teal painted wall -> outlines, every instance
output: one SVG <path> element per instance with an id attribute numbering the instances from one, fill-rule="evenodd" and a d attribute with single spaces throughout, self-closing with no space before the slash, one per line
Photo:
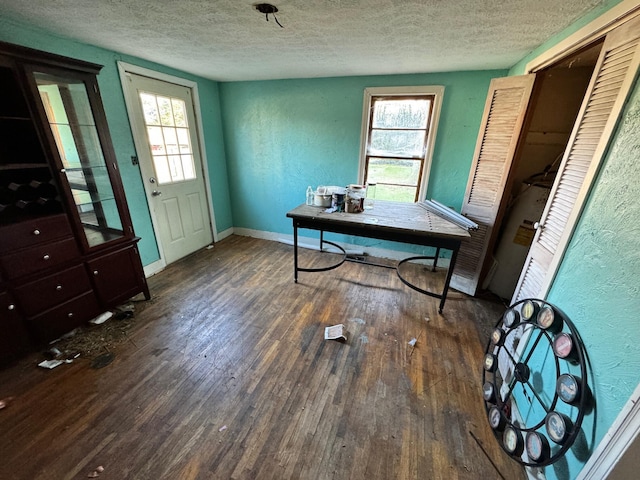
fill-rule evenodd
<path id="1" fill-rule="evenodd" d="M 129 56 L 69 40 L 15 21 L 2 17 L 0 21 L 0 40 L 104 65 L 98 77 L 99 84 L 106 115 L 136 234 L 142 238 L 139 244 L 143 264 L 147 265 L 159 259 L 158 249 L 156 244 L 139 168 L 131 164 L 130 157 L 136 153 L 131 132 L 116 62 L 122 61 L 197 82 L 201 105 L 202 119 L 217 231 L 221 231 L 232 227 L 232 220 L 220 113 L 218 83 Z"/>
<path id="2" fill-rule="evenodd" d="M 225 144 L 228 162 L 234 226 L 291 235 L 292 231 L 291 221 L 284 214 L 304 201 L 306 186 L 311 185 L 344 185 L 357 182 L 364 89 L 368 87 L 413 85 L 445 85 L 445 91 L 435 147 L 427 196 L 459 209 L 462 203 L 490 79 L 505 75 L 506 71 L 482 71 L 413 75 L 329 78 L 315 79 L 221 83 L 220 88 Z M 371 244 L 371 240 L 351 238 L 349 242 Z"/>
<path id="3" fill-rule="evenodd" d="M 589 380 L 595 399 L 595 409 L 584 418 L 582 429 L 583 434 L 563 459 L 544 469 L 548 480 L 568 480 L 576 478 L 613 423 L 640 381 L 640 275 L 640 227 L 638 223 L 640 211 L 640 80 L 637 78 L 604 158 L 585 206 L 546 300 L 557 305 L 571 318 L 583 339 L 589 360 Z M 555 36 L 511 68 L 510 74 L 524 73 L 526 64 L 620 2 L 616 0 L 608 2 Z"/>
<path id="4" fill-rule="evenodd" d="M 549 301 L 558 305 L 569 315 L 582 336 L 591 364 L 590 380 L 596 400 L 596 410 L 585 418 L 583 427 L 590 451 L 596 448 L 640 381 L 640 241 L 640 105 L 640 81 L 637 80 L 610 147 L 548 297 Z M 572 449 L 567 456 L 567 462 L 554 468 L 547 478 L 570 479 L 575 478 L 587 460 L 582 452 Z"/>

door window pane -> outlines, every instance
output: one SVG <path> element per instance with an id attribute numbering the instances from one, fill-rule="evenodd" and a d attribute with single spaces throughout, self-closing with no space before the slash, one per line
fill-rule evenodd
<path id="1" fill-rule="evenodd" d="M 140 92 L 139 96 L 144 114 L 150 151 L 152 158 L 158 184 L 165 184 L 196 179 L 196 174 L 190 139 L 190 134 L 186 114 L 186 106 L 183 100 L 144 92 Z"/>

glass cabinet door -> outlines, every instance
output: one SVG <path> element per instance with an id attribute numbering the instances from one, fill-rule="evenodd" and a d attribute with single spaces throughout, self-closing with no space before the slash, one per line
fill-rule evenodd
<path id="1" fill-rule="evenodd" d="M 93 247 L 124 236 L 122 221 L 96 124 L 85 82 L 81 79 L 73 78 L 35 71 L 33 74 L 39 93 L 63 166 L 63 170 L 71 190 L 77 213 L 89 247 Z"/>

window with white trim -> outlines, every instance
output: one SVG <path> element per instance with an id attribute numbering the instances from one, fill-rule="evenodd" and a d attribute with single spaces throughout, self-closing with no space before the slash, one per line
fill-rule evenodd
<path id="1" fill-rule="evenodd" d="M 442 86 L 424 86 L 422 87 L 389 87 L 369 88 L 365 90 L 364 101 L 362 137 L 359 174 L 361 183 L 376 184 L 376 199 L 409 202 L 413 202 L 423 199 L 426 193 L 437 127 L 444 89 Z"/>

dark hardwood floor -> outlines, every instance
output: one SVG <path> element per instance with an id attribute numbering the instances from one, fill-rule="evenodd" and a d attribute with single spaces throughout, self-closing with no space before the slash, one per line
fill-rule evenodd
<path id="1" fill-rule="evenodd" d="M 481 393 L 481 365 L 488 333 L 504 309 L 501 305 L 451 292 L 442 315 L 437 313 L 438 301 L 405 287 L 392 270 L 351 263 L 325 273 L 301 273 L 298 285 L 293 282 L 293 247 L 274 242 L 233 236 L 172 265 L 149 280 L 153 300 L 137 303 L 136 314 L 124 340 L 107 346 L 116 358 L 102 369 L 91 368 L 99 349 L 49 371 L 38 367 L 43 353 L 35 353 L 0 371 L 0 399 L 10 399 L 0 414 L 0 479 L 85 479 L 100 465 L 99 479 L 474 479 L 524 479 L 523 469 L 500 449 L 486 421 Z M 324 341 L 324 326 L 343 323 L 348 331 L 348 342 Z M 320 265 L 330 256 L 307 250 L 300 256 L 305 265 Z M 414 266 L 415 274 L 441 283 L 443 274 L 422 275 L 423 266 Z"/>

